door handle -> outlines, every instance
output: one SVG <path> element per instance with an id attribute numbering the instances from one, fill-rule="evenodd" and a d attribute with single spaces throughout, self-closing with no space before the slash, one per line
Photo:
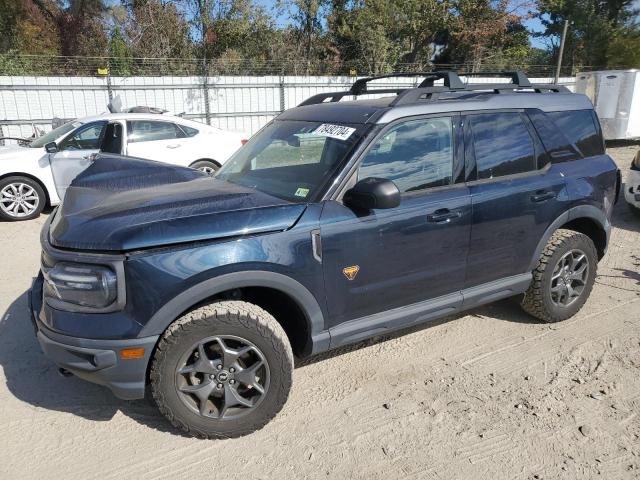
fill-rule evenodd
<path id="1" fill-rule="evenodd" d="M 458 210 L 452 210 L 446 209 L 439 209 L 432 213 L 427 215 L 427 221 L 431 223 L 449 223 L 453 219 L 461 217 L 462 213 Z"/>
<path id="2" fill-rule="evenodd" d="M 172 149 L 178 148 L 182 145 L 180 144 L 173 144 L 171 145 L 167 145 L 167 148 Z"/>
<path id="3" fill-rule="evenodd" d="M 556 196 L 555 192 L 551 191 L 548 191 L 540 190 L 536 192 L 535 193 L 535 194 L 530 197 L 532 202 L 543 202 L 550 199 L 554 198 Z"/>

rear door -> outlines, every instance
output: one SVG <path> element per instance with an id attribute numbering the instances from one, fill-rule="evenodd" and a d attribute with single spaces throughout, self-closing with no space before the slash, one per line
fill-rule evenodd
<path id="1" fill-rule="evenodd" d="M 192 159 L 186 154 L 188 150 L 188 144 L 185 140 L 186 135 L 182 129 L 173 122 L 156 120 L 128 120 L 127 125 L 127 155 L 142 158 L 180 165 L 187 166 L 191 163 Z"/>
<path id="2" fill-rule="evenodd" d="M 522 111 L 498 111 L 465 115 L 465 130 L 468 185 L 470 190 L 473 213 L 467 273 L 466 288 L 527 272 L 538 242 L 547 228 L 563 211 L 565 181 L 560 171 L 552 166 L 529 120 Z"/>
<path id="3" fill-rule="evenodd" d="M 357 172 L 358 179 L 377 177 L 392 180 L 402 193 L 401 204 L 396 208 L 366 212 L 355 212 L 339 201 L 326 201 L 321 218 L 322 261 L 331 326 L 378 313 L 450 294 L 457 298 L 464 280 L 470 227 L 470 197 L 461 175 L 462 161 L 457 152 L 459 119 L 456 115 L 420 118 L 391 125 L 381 133 L 364 156 Z M 375 327 L 373 318 L 371 324 L 361 327 L 366 331 Z"/>
<path id="4" fill-rule="evenodd" d="M 100 146 L 107 121 L 97 121 L 85 124 L 81 126 L 58 143 L 58 152 L 50 155 L 50 162 L 57 192 L 60 198 L 63 198 L 67 188 L 75 177 L 89 166 L 92 162 L 92 155 L 99 151 Z"/>

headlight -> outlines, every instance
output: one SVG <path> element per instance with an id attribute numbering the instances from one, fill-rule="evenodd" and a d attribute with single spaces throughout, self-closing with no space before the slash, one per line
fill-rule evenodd
<path id="1" fill-rule="evenodd" d="M 44 296 L 49 299 L 87 307 L 102 308 L 107 307 L 117 299 L 117 278 L 115 273 L 108 267 L 96 265 L 59 262 L 53 267 L 48 269 L 43 266 L 42 270 L 44 278 Z"/>

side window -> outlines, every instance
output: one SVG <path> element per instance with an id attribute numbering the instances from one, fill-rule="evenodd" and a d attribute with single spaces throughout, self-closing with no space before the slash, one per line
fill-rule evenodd
<path id="1" fill-rule="evenodd" d="M 535 151 L 533 141 L 520 113 L 505 113 L 472 114 L 468 117 L 471 127 L 477 167 L 477 179 L 485 179 L 533 171 L 536 167 Z"/>
<path id="2" fill-rule="evenodd" d="M 87 124 L 80 127 L 74 132 L 63 140 L 58 146 L 59 150 L 98 150 L 100 147 L 100 140 L 107 121 L 100 121 Z"/>
<path id="3" fill-rule="evenodd" d="M 594 116 L 592 110 L 578 110 L 574 111 L 549 112 L 547 114 L 553 121 L 557 127 L 572 143 L 576 145 L 583 155 L 587 157 L 604 153 L 602 140 L 596 127 Z"/>
<path id="4" fill-rule="evenodd" d="M 127 122 L 128 136 L 128 142 L 132 143 L 163 140 L 169 140 L 179 138 L 183 138 L 185 135 L 179 127 L 173 123 L 169 122 L 139 120 Z"/>
<path id="5" fill-rule="evenodd" d="M 396 125 L 384 134 L 367 153 L 358 170 L 358 178 L 377 177 L 393 181 L 402 193 L 417 191 L 428 188 L 448 185 L 452 183 L 453 160 L 453 125 L 450 117 L 413 120 Z"/>

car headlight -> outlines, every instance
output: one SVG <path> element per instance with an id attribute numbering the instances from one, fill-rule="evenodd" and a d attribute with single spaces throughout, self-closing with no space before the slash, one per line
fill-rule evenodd
<path id="1" fill-rule="evenodd" d="M 86 307 L 103 308 L 112 304 L 117 299 L 117 278 L 115 272 L 107 267 L 98 265 L 58 262 L 51 268 L 43 268 L 42 272 L 45 280 L 44 285 L 44 296 L 49 299 Z"/>

